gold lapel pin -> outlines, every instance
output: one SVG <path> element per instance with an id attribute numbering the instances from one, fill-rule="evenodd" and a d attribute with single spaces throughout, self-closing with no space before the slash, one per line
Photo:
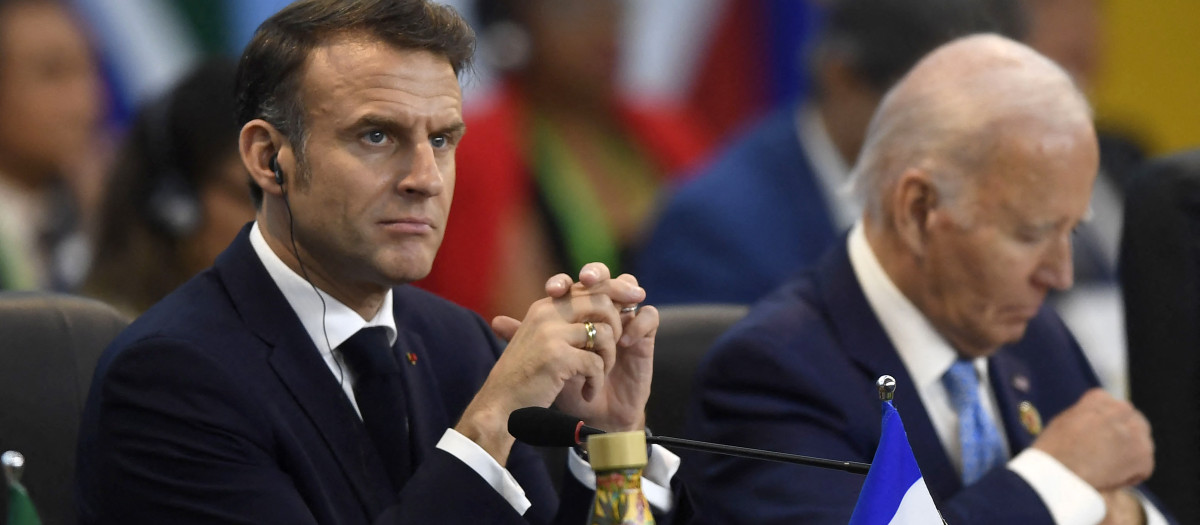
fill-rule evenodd
<path id="1" fill-rule="evenodd" d="M 1038 411 L 1030 401 L 1022 401 L 1019 406 L 1019 419 L 1023 425 L 1031 435 L 1035 436 L 1039 435 L 1043 428 L 1041 416 Z"/>

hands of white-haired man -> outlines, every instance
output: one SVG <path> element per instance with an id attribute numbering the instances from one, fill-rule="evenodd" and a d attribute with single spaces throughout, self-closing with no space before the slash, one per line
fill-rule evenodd
<path id="1" fill-rule="evenodd" d="M 551 277 L 546 284 L 547 297 L 535 302 L 521 321 L 502 315 L 492 321 L 494 333 L 510 342 L 455 429 L 478 444 L 504 465 L 513 440 L 506 430 L 507 417 L 512 411 L 527 406 L 547 406 L 557 401 L 559 408 L 606 430 L 635 430 L 644 427 L 644 410 L 649 393 L 652 370 L 654 337 L 658 324 L 658 313 L 653 307 L 633 308 L 645 299 L 645 292 L 630 274 L 613 278 L 605 265 L 591 262 L 581 270 L 578 283 L 564 273 Z M 596 330 L 589 350 L 587 322 Z"/>
<path id="2" fill-rule="evenodd" d="M 1102 492 L 1106 508 L 1106 515 L 1104 519 L 1099 525 L 1141 525 L 1147 522 L 1146 515 L 1138 497 L 1132 493 L 1132 489 L 1125 488 Z"/>
<path id="3" fill-rule="evenodd" d="M 1154 468 L 1154 446 L 1149 423 L 1139 411 L 1126 401 L 1114 398 L 1098 387 L 1087 392 L 1073 405 L 1054 418 L 1031 446 L 1048 453 L 1098 491 L 1105 492 L 1133 486 L 1149 478 Z"/>

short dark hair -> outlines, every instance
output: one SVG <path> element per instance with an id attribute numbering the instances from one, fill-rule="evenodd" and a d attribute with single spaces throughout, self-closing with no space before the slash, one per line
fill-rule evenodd
<path id="1" fill-rule="evenodd" d="M 941 45 L 959 37 L 974 33 L 991 32 L 1021 41 L 1026 31 L 1026 17 L 1019 0 L 836 0 L 830 6 L 825 29 L 818 45 L 817 53 L 836 53 L 846 56 L 855 73 L 872 87 L 882 93 L 901 78 L 919 59 Z"/>
<path id="2" fill-rule="evenodd" d="M 304 67 L 313 49 L 339 35 L 365 34 L 400 48 L 429 51 L 445 57 L 457 76 L 469 66 L 475 47 L 474 32 L 453 8 L 425 0 L 298 0 L 261 23 L 243 54 L 238 67 L 236 86 L 238 124 L 242 125 L 256 118 L 264 120 L 283 132 L 301 159 L 305 134 L 300 87 Z M 252 195 L 257 207 L 262 201 L 261 188 L 251 182 Z"/>

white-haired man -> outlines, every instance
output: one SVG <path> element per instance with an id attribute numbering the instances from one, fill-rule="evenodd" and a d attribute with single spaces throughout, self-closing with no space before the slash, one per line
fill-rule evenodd
<path id="1" fill-rule="evenodd" d="M 1097 169 L 1097 147 L 1088 104 L 1061 68 L 1022 44 L 995 35 L 978 35 L 953 41 L 928 55 L 885 97 L 871 124 L 854 176 L 866 210 L 847 238 L 809 272 L 792 280 L 760 303 L 703 363 L 690 422 L 694 437 L 848 460 L 871 461 L 880 433 L 874 380 L 884 373 L 898 378 L 896 401 L 926 483 L 950 523 L 1135 523 L 1165 519 L 1133 486 L 1151 475 L 1153 446 L 1147 422 L 1131 405 L 1104 394 L 1070 333 L 1043 302 L 1048 291 L 1072 286 L 1070 236 L 1085 214 Z M 696 501 L 709 504 L 698 513 L 720 523 L 846 523 L 863 479 L 851 474 L 747 463 L 736 459 L 698 457 L 684 465 Z"/>

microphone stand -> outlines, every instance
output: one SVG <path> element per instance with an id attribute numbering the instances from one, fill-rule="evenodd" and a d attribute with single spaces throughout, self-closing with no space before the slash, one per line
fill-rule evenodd
<path id="1" fill-rule="evenodd" d="M 703 442 L 671 437 L 647 435 L 646 440 L 648 444 L 657 444 L 671 448 L 680 448 L 727 455 L 795 464 L 814 466 L 860 474 L 867 474 L 871 464 L 866 463 L 847 461 L 839 461 L 800 455 Z"/>

